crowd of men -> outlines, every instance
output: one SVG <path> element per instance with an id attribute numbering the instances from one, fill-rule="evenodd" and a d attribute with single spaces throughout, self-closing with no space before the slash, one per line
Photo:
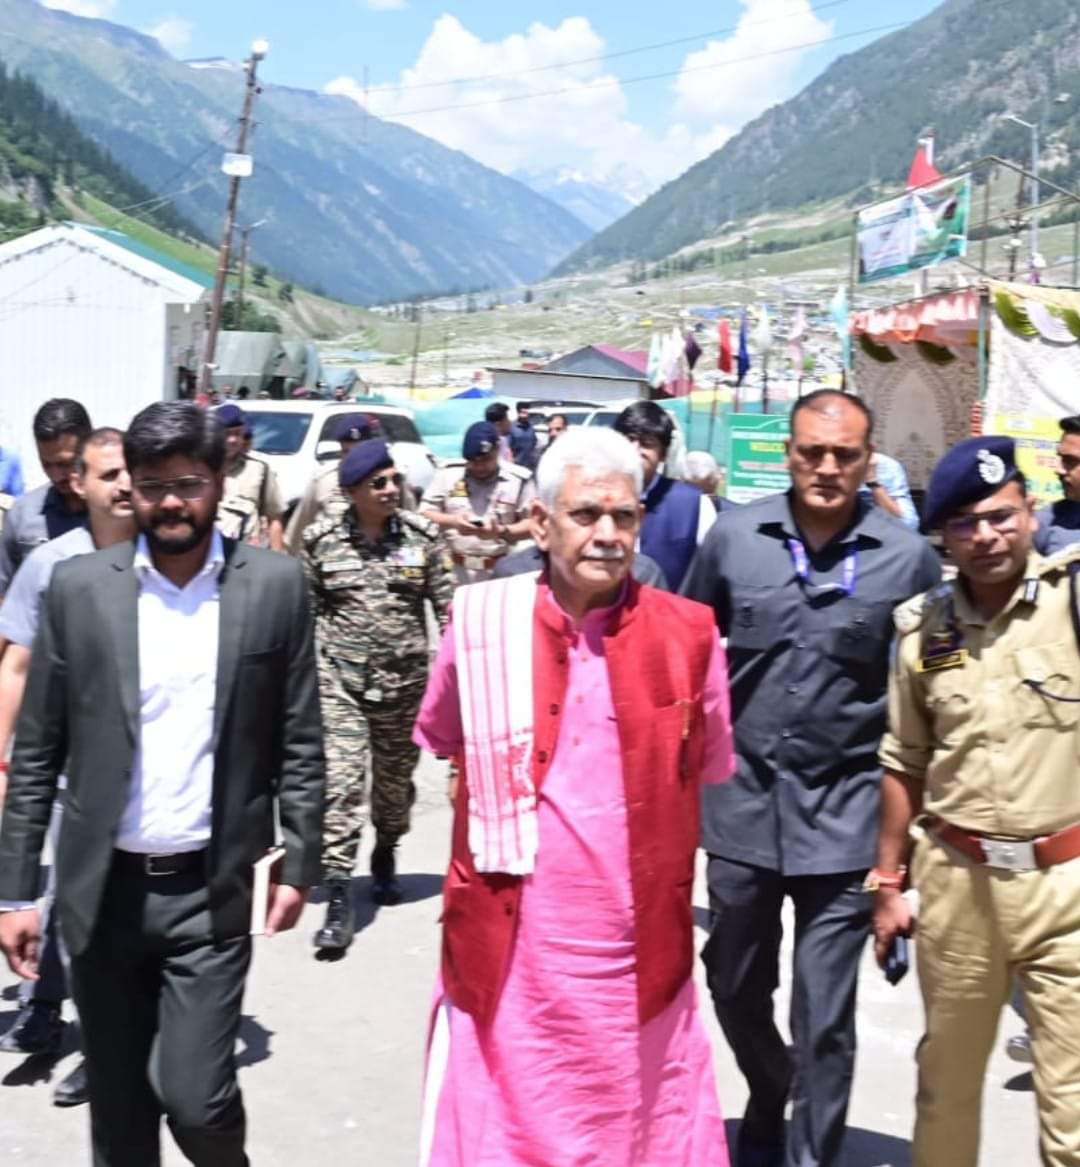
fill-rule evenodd
<path id="1" fill-rule="evenodd" d="M 24 494 L 2 458 L 13 498 L 0 533 L 0 752 L 7 790 L 0 830 L 0 945 L 25 987 L 0 1051 L 56 1054 L 68 991 L 78 1012 L 86 1059 L 55 1089 L 59 1106 L 89 1101 L 95 1165 L 157 1165 L 162 1117 L 187 1160 L 203 1167 L 246 1165 L 244 1110 L 232 1060 L 255 917 L 269 935 L 293 927 L 313 886 L 327 890 L 315 955 L 340 958 L 355 935 L 351 882 L 370 821 L 370 896 L 382 906 L 401 902 L 397 846 L 408 830 L 420 749 L 450 760 L 453 829 L 420 1134 L 422 1167 L 594 1164 L 621 1167 L 826 1167 L 840 1162 L 854 1067 L 858 965 L 868 936 L 890 981 L 905 975 L 912 935 L 925 1012 L 913 1148 L 916 1167 L 976 1167 L 983 1077 L 1001 1009 L 1016 992 L 1028 1024 L 1043 1165 L 1080 1167 L 1080 790 L 1075 779 L 1080 716 L 1080 418 L 1063 419 L 1058 455 L 1064 499 L 1036 512 L 1010 438 L 972 437 L 944 453 L 930 479 L 919 520 L 901 465 L 872 448 L 873 415 L 857 396 L 823 390 L 794 403 L 787 446 L 790 490 L 738 507 L 723 496 L 712 456 L 691 453 L 683 481 L 668 474 L 678 430 L 656 402 L 634 402 L 609 429 L 574 428 L 556 414 L 542 444 L 526 409 L 494 405 L 464 433 L 461 462 L 444 466 L 416 499 L 373 419 L 359 412 L 340 419 L 341 462 L 318 471 L 288 520 L 272 467 L 255 452 L 241 407 L 158 402 L 120 428 L 96 427 L 75 400 L 46 401 L 33 424 L 45 485 Z M 706 854 L 711 928 L 702 955 L 715 1014 L 750 1091 L 730 1152 L 692 981 L 694 863 L 699 846 Z M 790 1044 L 774 1024 L 784 900 L 795 908 Z M 46 836 L 55 851 L 39 913 Z"/>

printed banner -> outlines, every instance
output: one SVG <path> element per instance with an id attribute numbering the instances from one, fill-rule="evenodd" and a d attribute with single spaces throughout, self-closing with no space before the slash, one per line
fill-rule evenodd
<path id="1" fill-rule="evenodd" d="M 860 212 L 857 219 L 857 234 L 859 261 L 859 283 L 866 283 L 897 276 L 913 270 L 931 266 L 966 254 L 971 198 L 971 180 L 969 175 L 911 191 Z"/>
<path id="2" fill-rule="evenodd" d="M 729 431 L 726 496 L 734 502 L 745 503 L 764 496 L 787 490 L 791 482 L 786 468 L 785 441 L 789 433 L 789 419 L 787 415 L 733 414 L 729 418 Z"/>
<path id="3" fill-rule="evenodd" d="M 1058 474 L 1057 447 L 1060 436 L 1060 429 L 1056 418 L 1032 416 L 1028 414 L 991 413 L 986 432 L 1012 437 L 1016 442 L 1018 466 L 1028 480 L 1029 493 L 1034 496 L 1040 505 L 1055 501 L 1063 496 Z"/>

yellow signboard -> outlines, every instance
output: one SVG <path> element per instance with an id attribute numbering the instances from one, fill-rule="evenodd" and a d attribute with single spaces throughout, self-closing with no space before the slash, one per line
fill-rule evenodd
<path id="1" fill-rule="evenodd" d="M 1028 481 L 1029 491 L 1040 504 L 1055 501 L 1063 496 L 1059 480 L 1056 450 L 1060 435 L 1057 418 L 1035 417 L 1025 414 L 995 413 L 990 415 L 987 432 L 1011 437 L 1016 441 L 1018 465 Z"/>

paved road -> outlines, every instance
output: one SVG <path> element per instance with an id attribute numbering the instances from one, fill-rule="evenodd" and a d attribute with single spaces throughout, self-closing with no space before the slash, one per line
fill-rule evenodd
<path id="1" fill-rule="evenodd" d="M 414 1167 L 425 1025 L 438 949 L 439 883 L 447 859 L 449 815 L 443 797 L 443 770 L 426 758 L 420 772 L 421 793 L 414 830 L 402 845 L 407 903 L 375 914 L 366 906 L 367 878 L 357 878 L 355 888 L 365 924 L 346 959 L 335 963 L 316 963 L 310 941 L 323 909 L 310 904 L 296 933 L 259 942 L 247 996 L 240 1059 L 250 1127 L 249 1145 L 253 1167 L 362 1167 Z M 907 1138 L 912 1122 L 914 1083 L 913 1053 L 922 1023 L 914 977 L 891 989 L 866 956 L 858 1021 L 860 1049 L 845 1167 L 903 1167 L 910 1162 Z M 55 1065 L 0 1054 L 0 1144 L 5 1164 L 75 1167 L 88 1162 L 85 1109 L 61 1112 L 50 1105 L 50 1085 L 74 1063 L 70 1054 Z M 986 1091 L 982 1167 L 1020 1167 L 1037 1162 L 1033 1097 L 1000 1049 L 993 1058 Z M 746 1092 L 709 1011 L 707 1023 L 715 1043 L 718 1080 L 725 1114 L 740 1115 Z M 15 1016 L 12 978 L 1 976 L 0 1032 Z M 184 1161 L 170 1144 L 165 1153 L 166 1167 L 182 1167 Z M 777 1004 L 782 1017 L 787 1009 L 786 980 Z M 1014 1017 L 1003 1022 L 1003 1035 L 1020 1029 Z M 697 904 L 707 902 L 699 886 Z"/>

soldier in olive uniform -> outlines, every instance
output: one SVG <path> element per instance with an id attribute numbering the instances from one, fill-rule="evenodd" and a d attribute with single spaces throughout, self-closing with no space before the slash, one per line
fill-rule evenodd
<path id="1" fill-rule="evenodd" d="M 498 459 L 499 432 L 490 422 L 478 422 L 469 427 L 463 441 L 464 466 L 449 466 L 435 475 L 420 501 L 420 511 L 442 529 L 451 550 L 457 584 L 478 582 L 492 578 L 495 566 L 509 552 L 516 541 L 530 537 L 529 510 L 536 491 L 529 471 Z"/>
<path id="2" fill-rule="evenodd" d="M 349 886 L 360 842 L 366 773 L 371 770 L 370 817 L 377 834 L 371 862 L 373 900 L 386 905 L 400 901 L 394 852 L 399 838 L 409 830 L 410 808 L 416 792 L 411 778 L 420 753 L 410 736 L 427 680 L 429 651 L 424 602 L 430 600 L 441 628 L 447 623 L 453 583 L 449 554 L 435 524 L 399 508 L 403 477 L 395 471 L 390 450 L 380 439 L 359 442 L 340 463 L 339 482 L 351 501 L 347 511 L 306 528 L 301 558 L 312 590 L 320 657 L 320 688 L 327 761 L 327 797 L 323 843 L 323 879 L 330 893 L 326 919 L 314 942 L 322 950 L 344 951 L 351 942 L 354 929 Z"/>
<path id="3" fill-rule="evenodd" d="M 1080 726 L 1080 621 L 1076 605 L 1080 550 L 1072 547 L 1047 560 L 1031 550 L 1036 521 L 1011 438 L 988 436 L 962 441 L 940 460 L 931 478 L 925 506 L 925 526 L 939 529 L 959 577 L 899 606 L 894 617 L 899 636 L 889 689 L 889 730 L 882 743 L 882 818 L 876 865 L 866 880 L 875 893 L 874 930 L 878 961 L 913 927 L 912 910 L 901 894 L 908 871 L 920 897 L 916 950 L 927 1028 L 917 1052 L 919 1082 L 913 1152 L 914 1167 L 976 1167 L 984 1071 L 1014 976 L 1021 986 L 1031 1033 L 1034 1082 L 1040 1121 L 1041 1163 L 1048 1167 L 1080 1166 L 1080 782 L 1077 775 Z M 914 848 L 908 831 L 918 819 Z"/>

